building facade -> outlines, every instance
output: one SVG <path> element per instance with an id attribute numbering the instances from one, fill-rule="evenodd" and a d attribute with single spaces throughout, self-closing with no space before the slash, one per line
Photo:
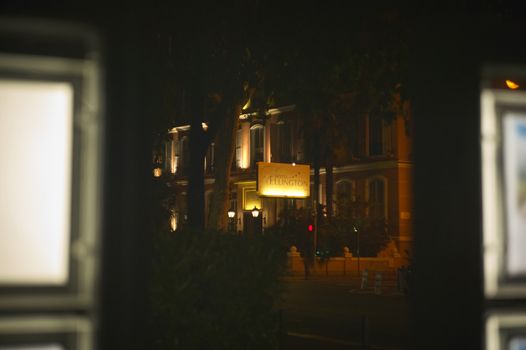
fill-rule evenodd
<path id="1" fill-rule="evenodd" d="M 401 253 L 409 252 L 411 247 L 412 193 L 412 181 L 411 142 L 408 131 L 408 120 L 401 116 L 397 116 L 390 122 L 365 117 L 355 122 L 351 137 L 352 143 L 351 156 L 344 166 L 333 166 L 333 185 L 332 198 L 327 198 L 326 169 L 322 167 L 320 171 L 319 197 L 322 205 L 326 206 L 329 200 L 333 202 L 333 211 L 337 216 L 343 199 L 365 203 L 363 210 L 359 215 L 386 220 L 389 235 Z M 257 192 L 257 162 L 295 163 L 300 164 L 307 163 L 302 120 L 292 105 L 268 110 L 265 117 L 249 113 L 241 114 L 236 137 L 236 149 L 231 171 L 230 196 L 230 210 L 234 216 L 231 221 L 231 231 L 247 234 L 259 225 L 264 229 L 279 223 L 285 209 L 306 207 L 313 208 L 314 180 L 311 168 L 311 197 L 306 199 L 261 198 Z M 170 139 L 164 144 L 163 171 L 171 174 L 178 189 L 177 198 L 172 211 L 171 226 L 173 230 L 185 225 L 186 217 L 186 190 L 189 155 L 188 126 L 179 126 L 170 130 Z M 205 218 L 208 214 L 212 193 L 214 162 L 214 144 L 210 144 L 205 161 Z M 251 214 L 256 207 L 261 213 L 256 219 Z"/>

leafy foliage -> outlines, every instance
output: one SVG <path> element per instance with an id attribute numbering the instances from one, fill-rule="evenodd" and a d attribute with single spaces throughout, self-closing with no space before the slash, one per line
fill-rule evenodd
<path id="1" fill-rule="evenodd" d="M 276 348 L 278 333 L 278 316 L 276 305 L 280 297 L 280 286 L 279 277 L 285 266 L 285 254 L 272 234 L 261 237 L 248 237 L 234 236 L 211 232 L 178 231 L 177 233 L 161 232 L 155 240 L 152 293 L 152 348 L 159 349 L 268 349 Z"/>

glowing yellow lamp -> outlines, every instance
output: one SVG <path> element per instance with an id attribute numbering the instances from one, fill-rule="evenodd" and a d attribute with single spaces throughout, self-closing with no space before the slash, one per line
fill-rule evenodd
<path id="1" fill-rule="evenodd" d="M 508 88 L 512 89 L 513 90 L 518 89 L 520 86 L 516 83 L 510 80 L 506 80 L 505 82 Z"/>

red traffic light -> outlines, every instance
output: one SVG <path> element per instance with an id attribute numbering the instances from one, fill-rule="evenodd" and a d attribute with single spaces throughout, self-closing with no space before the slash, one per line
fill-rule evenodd
<path id="1" fill-rule="evenodd" d="M 308 231 L 311 232 L 313 231 L 313 226 L 314 225 L 310 224 L 308 226 Z"/>

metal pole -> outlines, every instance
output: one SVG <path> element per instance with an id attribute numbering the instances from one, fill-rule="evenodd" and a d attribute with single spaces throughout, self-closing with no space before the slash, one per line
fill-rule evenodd
<path id="1" fill-rule="evenodd" d="M 360 271 L 360 235 L 358 230 L 357 233 L 357 247 L 358 263 L 358 274 Z"/>
<path id="2" fill-rule="evenodd" d="M 357 235 L 357 258 L 358 256 L 357 262 L 358 276 L 360 276 L 360 236 L 359 231 L 355 226 L 354 229 Z"/>
<path id="3" fill-rule="evenodd" d="M 316 260 L 317 242 L 318 219 L 318 203 L 316 199 L 315 208 L 314 224 L 313 241 L 313 245 L 314 253 L 313 258 L 314 256 L 314 261 Z"/>

